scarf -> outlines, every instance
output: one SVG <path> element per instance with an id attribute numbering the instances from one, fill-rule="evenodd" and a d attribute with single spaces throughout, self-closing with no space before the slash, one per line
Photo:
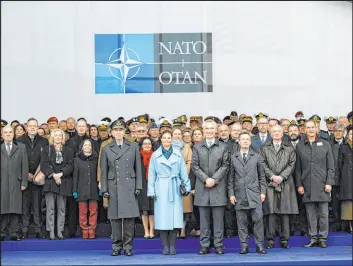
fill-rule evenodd
<path id="1" fill-rule="evenodd" d="M 148 175 L 150 160 L 153 153 L 153 151 L 151 150 L 149 151 L 141 150 L 140 153 L 143 159 L 143 165 L 145 166 L 146 172 L 146 180 L 148 180 Z"/>
<path id="2" fill-rule="evenodd" d="M 181 151 L 184 147 L 184 141 L 182 140 L 173 140 L 172 143 L 173 147 L 179 148 Z"/>

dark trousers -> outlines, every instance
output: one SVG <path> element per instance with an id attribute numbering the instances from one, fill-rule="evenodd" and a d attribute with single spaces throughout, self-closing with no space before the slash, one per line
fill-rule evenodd
<path id="1" fill-rule="evenodd" d="M 333 231 L 342 231 L 341 218 L 341 211 L 340 192 L 340 186 L 332 186 L 331 196 L 332 202 L 332 212 L 334 220 L 333 225 Z"/>
<path id="2" fill-rule="evenodd" d="M 295 215 L 290 215 L 290 229 L 293 233 L 297 231 L 301 232 L 302 233 L 307 233 L 308 231 L 308 225 L 306 212 L 305 207 L 305 205 L 302 200 L 303 196 L 301 195 L 297 192 L 297 200 L 299 212 L 299 214 Z"/>
<path id="3" fill-rule="evenodd" d="M 35 232 L 38 233 L 42 231 L 42 218 L 41 209 L 42 193 L 42 189 L 40 186 L 36 186 L 31 183 L 29 183 L 29 185 L 27 189 L 23 191 L 23 201 L 22 228 L 22 232 L 24 233 L 28 232 L 28 229 L 30 222 L 31 211 L 33 211 L 33 219 L 35 228 Z"/>
<path id="4" fill-rule="evenodd" d="M 224 225 L 225 231 L 225 235 L 228 236 L 232 236 L 236 235 L 237 229 L 237 218 L 234 208 L 234 206 L 229 202 L 226 207 L 225 210 L 225 214 L 224 219 L 225 223 Z"/>
<path id="5" fill-rule="evenodd" d="M 76 234 L 78 222 L 78 204 L 75 199 L 71 196 L 68 196 L 66 200 L 67 206 L 66 204 L 67 210 L 66 209 L 67 215 L 67 220 L 68 230 L 70 235 L 75 234 Z"/>
<path id="6" fill-rule="evenodd" d="M 2 214 L 0 215 L 1 237 L 6 237 L 7 233 L 6 231 L 8 231 L 9 236 L 12 237 L 17 237 L 18 235 L 19 227 L 20 215 L 18 214 Z"/>
<path id="7" fill-rule="evenodd" d="M 107 216 L 107 208 L 104 208 L 103 205 L 103 200 L 100 196 L 100 198 L 98 202 L 98 223 L 104 223 L 108 221 Z"/>
<path id="8" fill-rule="evenodd" d="M 306 210 L 309 227 L 309 234 L 311 239 L 317 240 L 319 237 L 319 241 L 323 241 L 326 242 L 327 240 L 329 226 L 328 211 L 329 213 L 328 206 L 328 202 L 312 202 L 308 203 L 305 203 Z M 317 236 L 318 230 L 319 232 L 319 236 Z M 319 229 L 318 226 L 318 219 L 319 221 Z"/>
<path id="9" fill-rule="evenodd" d="M 268 214 L 270 215 L 267 215 L 266 229 L 267 235 L 266 235 L 268 243 L 273 243 L 275 242 L 276 228 L 276 221 L 277 215 L 280 219 L 281 225 L 280 236 L 280 240 L 281 244 L 288 243 L 289 238 L 290 236 L 289 215 L 285 214 Z"/>
<path id="10" fill-rule="evenodd" d="M 193 206 L 193 214 L 196 222 L 194 230 L 195 228 L 196 232 L 198 230 L 200 230 L 200 216 L 199 207 L 197 206 Z"/>
<path id="11" fill-rule="evenodd" d="M 241 246 L 246 247 L 248 246 L 248 235 L 249 237 L 248 228 L 248 215 L 250 215 L 251 219 L 254 224 L 254 230 L 253 228 L 254 235 L 254 239 L 257 247 L 262 248 L 263 248 L 264 233 L 263 216 L 262 205 L 260 205 L 256 208 L 250 209 L 236 210 L 237 223 L 238 227 L 238 232 L 241 245 Z"/>
<path id="12" fill-rule="evenodd" d="M 225 206 L 218 206 L 216 207 L 199 207 L 200 217 L 200 244 L 202 248 L 210 248 L 211 243 L 210 239 L 211 235 L 211 222 L 213 225 L 213 236 L 214 234 L 213 244 L 214 248 L 223 248 L 224 222 L 224 212 Z M 212 219 L 211 217 L 212 214 Z"/>
<path id="13" fill-rule="evenodd" d="M 115 250 L 120 250 L 122 249 L 127 250 L 132 250 L 134 232 L 135 222 L 135 218 L 125 218 L 123 219 L 111 219 L 112 233 L 112 249 Z"/>

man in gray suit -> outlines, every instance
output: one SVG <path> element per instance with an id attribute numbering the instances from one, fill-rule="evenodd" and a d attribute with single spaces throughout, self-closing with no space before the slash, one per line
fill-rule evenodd
<path id="1" fill-rule="evenodd" d="M 266 187 L 265 173 L 261 162 L 262 160 L 260 155 L 252 150 L 249 150 L 251 143 L 251 137 L 249 133 L 240 133 L 240 150 L 231 156 L 230 169 L 228 177 L 228 195 L 231 202 L 235 207 L 237 219 L 239 237 L 241 244 L 241 249 L 240 254 L 244 254 L 248 253 L 248 214 L 250 214 L 254 225 L 254 234 L 256 246 L 256 252 L 262 254 L 267 254 L 263 246 L 264 235 L 263 218 L 262 203 L 265 199 Z"/>
<path id="2" fill-rule="evenodd" d="M 109 198 L 108 211 L 108 217 L 111 221 L 112 229 L 112 256 L 116 256 L 120 255 L 123 248 L 126 256 L 132 256 L 132 248 L 135 222 L 135 218 L 139 216 L 138 202 L 136 197 L 141 193 L 142 185 L 141 158 L 138 145 L 127 140 L 124 137 L 126 126 L 124 122 L 120 120 L 115 120 L 111 126 L 111 131 L 113 138 L 112 142 L 104 147 L 102 151 L 100 164 L 101 170 L 101 190 L 105 198 Z M 124 232 L 121 231 L 123 227 Z"/>
<path id="3" fill-rule="evenodd" d="M 194 204 L 199 207 L 200 217 L 200 226 L 201 232 L 200 239 L 201 249 L 198 254 L 202 255 L 210 253 L 210 238 L 211 232 L 210 227 L 212 214 L 213 231 L 214 235 L 214 245 L 217 254 L 223 254 L 224 209 L 227 202 L 227 177 L 229 162 L 229 154 L 227 144 L 221 142 L 214 137 L 217 129 L 217 124 L 211 120 L 206 120 L 204 126 L 205 140 L 196 144 L 193 148 L 192 160 L 191 167 L 196 177 L 195 192 L 195 197 Z"/>
<path id="4" fill-rule="evenodd" d="M 18 235 L 20 216 L 22 213 L 22 192 L 28 187 L 28 159 L 25 145 L 21 143 L 14 141 L 14 129 L 10 126 L 6 126 L 2 128 L 2 136 L 4 141 L 1 145 L 1 213 L 0 217 L 1 235 L 1 242 L 5 239 L 8 230 L 11 240 L 17 241 L 21 240 Z"/>

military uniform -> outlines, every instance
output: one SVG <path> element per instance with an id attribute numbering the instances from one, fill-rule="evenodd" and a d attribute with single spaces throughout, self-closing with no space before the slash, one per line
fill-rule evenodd
<path id="1" fill-rule="evenodd" d="M 327 131 L 321 130 L 318 133 L 318 137 L 325 140 L 329 141 L 330 137 Z M 320 125 L 321 119 L 321 117 L 315 114 L 315 115 L 312 116 L 308 119 L 313 121 L 319 125 Z"/>

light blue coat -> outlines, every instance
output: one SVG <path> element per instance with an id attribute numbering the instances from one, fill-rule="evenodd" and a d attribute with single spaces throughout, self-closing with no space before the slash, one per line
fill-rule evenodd
<path id="1" fill-rule="evenodd" d="M 182 154 L 179 149 L 174 149 L 168 160 L 165 157 L 162 153 L 162 147 L 159 147 L 153 154 L 150 161 L 148 180 L 148 188 L 147 195 L 156 197 L 154 204 L 155 229 L 162 230 L 172 230 L 175 228 L 183 228 L 183 212 L 182 197 L 180 191 L 180 184 L 184 184 L 186 191 L 190 192 L 191 188 L 190 181 L 188 177 L 186 165 Z"/>

